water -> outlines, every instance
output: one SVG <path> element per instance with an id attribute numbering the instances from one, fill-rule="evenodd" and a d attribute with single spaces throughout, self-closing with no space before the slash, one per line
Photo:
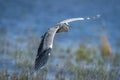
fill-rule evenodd
<path id="1" fill-rule="evenodd" d="M 13 40 L 17 36 L 24 36 L 26 30 L 30 30 L 36 34 L 39 38 L 45 31 L 46 33 L 47 29 L 53 26 L 59 22 L 66 19 L 70 18 L 79 17 L 84 17 L 93 16 L 99 14 L 101 15 L 101 18 L 99 19 L 87 21 L 79 21 L 72 23 L 71 24 L 72 27 L 71 27 L 69 32 L 67 33 L 57 34 L 57 36 L 55 38 L 55 43 L 61 44 L 65 46 L 65 45 L 76 44 L 81 43 L 85 41 L 86 43 L 91 44 L 93 45 L 97 43 L 99 44 L 100 42 L 100 36 L 104 34 L 106 34 L 112 46 L 112 48 L 116 49 L 116 41 L 119 37 L 120 39 L 119 33 L 120 35 L 120 14 L 120 4 L 119 6 L 120 1 L 118 0 L 93 0 L 58 0 L 33 0 L 0 0 L 0 28 L 3 27 L 7 28 L 8 32 L 7 34 L 7 38 Z M 9 69 L 15 67 L 14 60 L 13 62 L 10 58 L 10 62 L 8 59 L 6 62 L 9 62 L 4 66 L 9 65 L 10 65 Z M 2 60 L 0 60 L 0 63 L 3 63 Z M 5 61 L 5 57 L 0 59 L 4 59 Z"/>
<path id="2" fill-rule="evenodd" d="M 0 68 L 0 72 L 2 69 L 6 69 L 9 73 L 15 72 L 14 71 L 18 72 L 19 70 L 18 66 L 16 64 L 14 59 L 9 55 L 0 55 L 0 65 L 1 63 Z"/>
<path id="3" fill-rule="evenodd" d="M 107 32 L 108 37 L 110 40 L 112 44 L 114 44 L 114 40 L 119 37 L 119 29 L 120 31 L 119 24 L 120 23 L 119 21 L 120 15 L 119 17 L 120 9 L 119 1 L 117 0 L 114 1 L 110 0 L 111 1 L 103 0 L 99 0 L 95 1 L 86 0 L 82 1 L 78 0 L 69 0 L 59 1 L 53 0 L 49 1 L 39 0 L 32 1 L 34 0 L 9 0 L 11 1 L 5 0 L 1 0 L 0 3 L 0 27 L 6 27 L 8 30 L 8 36 L 11 38 L 15 37 L 13 36 L 18 36 L 25 33 L 22 32 L 26 29 L 32 29 L 35 33 L 35 34 L 39 35 L 39 36 L 43 34 L 43 32 L 47 31 L 48 28 L 51 27 L 61 21 L 65 19 L 76 17 L 82 17 L 93 16 L 98 14 L 102 15 L 101 18 L 101 19 L 86 21 L 77 22 L 71 23 L 71 26 L 77 26 L 71 28 L 69 33 L 63 35 L 59 35 L 57 41 L 62 41 L 64 44 L 64 41 L 68 42 L 73 42 L 75 38 L 77 40 L 76 42 L 80 41 L 81 38 L 85 36 L 90 36 L 92 40 L 105 31 Z M 103 29 L 100 31 L 101 27 Z M 107 2 L 107 6 L 106 4 Z"/>

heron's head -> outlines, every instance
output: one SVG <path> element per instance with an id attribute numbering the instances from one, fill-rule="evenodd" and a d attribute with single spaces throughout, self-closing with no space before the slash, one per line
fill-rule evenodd
<path id="1" fill-rule="evenodd" d="M 59 28 L 57 31 L 57 33 L 64 32 L 68 32 L 69 29 L 69 25 L 65 23 L 62 23 L 58 24 Z"/>

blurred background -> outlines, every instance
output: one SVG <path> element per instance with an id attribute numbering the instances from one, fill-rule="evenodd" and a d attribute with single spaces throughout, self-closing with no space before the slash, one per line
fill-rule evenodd
<path id="1" fill-rule="evenodd" d="M 50 57 L 44 69 L 38 72 L 37 76 L 31 76 L 32 80 L 120 80 L 120 19 L 120 1 L 118 0 L 62 0 L 58 0 L 60 1 L 54 0 L 0 0 L 0 80 L 29 80 L 29 74 L 34 65 L 34 60 L 36 56 L 38 47 L 40 43 L 41 37 L 48 29 L 48 28 L 52 27 L 61 21 L 69 18 L 84 17 L 99 15 L 98 14 L 102 16 L 98 19 L 83 21 L 77 21 L 69 24 L 71 25 L 69 32 L 65 33 L 57 34 L 55 37 L 53 49 Z"/>

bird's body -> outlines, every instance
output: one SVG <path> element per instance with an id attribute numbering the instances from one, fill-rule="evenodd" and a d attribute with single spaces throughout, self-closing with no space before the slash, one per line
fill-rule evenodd
<path id="1" fill-rule="evenodd" d="M 53 41 L 56 33 L 64 32 L 68 32 L 69 28 L 68 22 L 70 22 L 80 20 L 87 20 L 97 18 L 95 17 L 90 17 L 86 18 L 75 18 L 69 19 L 62 21 L 58 24 L 53 27 L 52 27 L 49 29 L 48 30 L 42 37 L 38 50 L 38 51 L 35 61 L 35 68 L 34 66 L 35 71 L 37 71 L 41 68 L 46 64 L 51 52 L 53 45 Z"/>
<path id="2" fill-rule="evenodd" d="M 61 25 L 56 25 L 56 26 L 49 29 L 42 37 L 40 45 L 38 49 L 37 58 L 36 56 L 35 65 L 35 71 L 36 71 L 40 68 L 44 66 L 48 59 L 50 55 L 53 44 L 53 41 L 55 34 L 61 31 L 62 32 L 61 26 L 62 27 Z M 66 27 L 66 32 L 68 30 Z M 65 32 L 65 29 L 64 30 Z"/>

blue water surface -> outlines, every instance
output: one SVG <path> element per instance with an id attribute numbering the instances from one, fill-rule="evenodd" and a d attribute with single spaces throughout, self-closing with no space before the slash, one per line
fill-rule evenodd
<path id="1" fill-rule="evenodd" d="M 67 42 L 72 43 L 75 39 L 77 43 L 83 40 L 84 42 L 84 37 L 87 37 L 93 40 L 94 41 L 99 42 L 99 38 L 101 34 L 102 33 L 107 35 L 112 45 L 115 45 L 115 41 L 118 37 L 119 39 L 119 33 L 120 27 L 119 28 L 120 19 L 119 21 L 120 15 L 120 4 L 119 6 L 120 1 L 118 0 L 94 0 L 50 0 L 51 1 L 47 0 L 0 0 L 0 27 L 6 27 L 8 30 L 8 37 L 12 39 L 15 36 L 24 35 L 23 31 L 26 29 L 31 29 L 39 36 L 41 36 L 48 28 L 53 26 L 59 22 L 65 19 L 76 17 L 84 17 L 93 16 L 99 14 L 101 15 L 101 18 L 99 19 L 87 21 L 78 21 L 70 24 L 75 27 L 70 28 L 70 33 L 64 33 L 60 35 L 58 35 L 56 41 L 58 42 L 62 42 L 64 45 L 64 42 Z"/>

